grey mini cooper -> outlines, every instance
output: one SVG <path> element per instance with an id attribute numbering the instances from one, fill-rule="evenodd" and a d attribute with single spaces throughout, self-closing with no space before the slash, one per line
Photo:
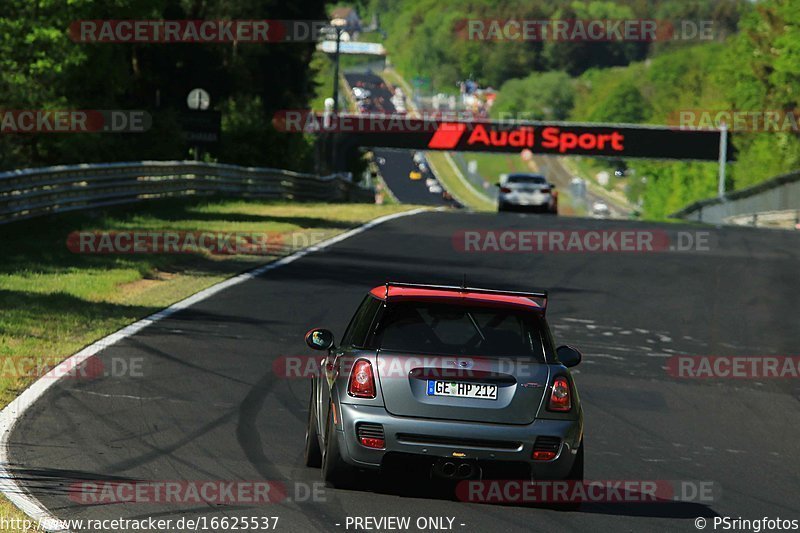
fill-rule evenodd
<path id="1" fill-rule="evenodd" d="M 313 329 L 305 335 L 309 347 L 325 352 L 318 375 L 313 378 L 305 446 L 305 465 L 322 468 L 323 479 L 332 487 L 352 487 L 354 470 L 379 470 L 399 464 L 405 472 L 417 467 L 428 475 L 448 479 L 560 479 L 583 480 L 583 414 L 575 383 L 568 369 L 581 361 L 581 353 L 567 345 L 556 349 L 545 316 L 547 293 L 528 293 L 458 287 L 388 283 L 368 292 L 337 346 L 330 330 Z"/>

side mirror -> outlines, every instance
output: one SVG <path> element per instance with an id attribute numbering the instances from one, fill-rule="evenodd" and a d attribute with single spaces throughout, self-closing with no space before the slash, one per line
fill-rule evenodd
<path id="1" fill-rule="evenodd" d="M 582 354 L 576 349 L 567 345 L 563 345 L 556 348 L 557 356 L 560 362 L 566 367 L 573 367 L 579 364 L 582 359 Z"/>
<path id="2" fill-rule="evenodd" d="M 318 328 L 314 328 L 305 335 L 305 343 L 311 348 L 317 350 L 327 350 L 334 346 L 334 337 L 333 333 L 326 329 Z"/>

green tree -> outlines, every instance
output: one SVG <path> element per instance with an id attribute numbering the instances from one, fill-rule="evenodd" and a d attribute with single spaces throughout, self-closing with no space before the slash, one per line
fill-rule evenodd
<path id="1" fill-rule="evenodd" d="M 550 68 L 565 71 L 572 75 L 578 75 L 589 68 L 625 65 L 631 62 L 645 57 L 648 49 L 648 42 L 616 41 L 612 40 L 599 42 L 587 40 L 550 40 L 545 44 L 544 56 Z M 633 11 L 629 6 L 608 1 L 575 1 L 562 8 L 557 9 L 552 15 L 553 19 L 578 21 L 597 20 L 628 20 L 636 18 Z"/>
<path id="2" fill-rule="evenodd" d="M 222 143 L 214 155 L 222 161 L 237 163 L 242 143 L 250 144 L 251 163 L 296 168 L 306 161 L 307 148 L 291 135 L 279 135 L 272 131 L 271 118 L 277 109 L 304 108 L 315 91 L 309 66 L 315 43 L 269 44 L 243 43 L 209 44 L 78 43 L 71 40 L 67 32 L 71 22 L 86 19 L 325 19 L 324 0 L 308 0 L 300 4 L 278 0 L 109 0 L 97 2 L 91 0 L 4 0 L 0 16 L 0 108 L 14 109 L 143 109 L 153 115 L 153 128 L 145 134 L 40 134 L 0 135 L 0 169 L 67 163 L 148 159 L 185 158 L 189 151 L 181 138 L 177 115 L 186 108 L 185 99 L 190 89 L 201 86 L 212 94 L 212 107 L 234 114 L 247 113 L 245 117 L 227 117 L 223 124 L 223 137 L 236 138 L 239 144 Z M 241 133 L 255 129 L 273 133 L 266 138 Z"/>
<path id="3" fill-rule="evenodd" d="M 637 87 L 632 82 L 625 82 L 617 86 L 598 106 L 588 119 L 594 122 L 605 122 L 638 123 L 642 122 L 650 113 L 649 105 Z"/>
<path id="4" fill-rule="evenodd" d="M 573 106 L 574 96 L 573 80 L 564 72 L 553 71 L 541 73 L 534 73 L 523 79 L 513 79 L 503 84 L 492 108 L 492 115 L 498 117 L 511 116 L 536 120 L 563 120 L 567 118 Z"/>

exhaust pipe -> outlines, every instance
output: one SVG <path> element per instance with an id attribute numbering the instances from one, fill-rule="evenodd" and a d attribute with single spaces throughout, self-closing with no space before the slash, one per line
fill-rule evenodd
<path id="1" fill-rule="evenodd" d="M 442 475 L 446 477 L 453 477 L 455 474 L 457 469 L 455 464 L 451 462 L 445 462 L 441 468 Z"/>
<path id="2" fill-rule="evenodd" d="M 461 463 L 458 467 L 455 475 L 459 478 L 466 478 L 470 477 L 473 473 L 473 466 L 468 463 Z"/>

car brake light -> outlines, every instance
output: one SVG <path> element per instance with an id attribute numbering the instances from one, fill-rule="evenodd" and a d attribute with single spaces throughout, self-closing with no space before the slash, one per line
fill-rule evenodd
<path id="1" fill-rule="evenodd" d="M 376 392 L 373 372 L 371 363 L 367 360 L 363 359 L 359 359 L 354 365 L 350 375 L 348 389 L 348 394 L 355 397 L 366 398 L 375 398 Z"/>
<path id="2" fill-rule="evenodd" d="M 379 449 L 383 449 L 385 446 L 385 440 L 383 439 L 375 438 L 361 437 L 360 441 L 363 446 L 370 448 Z"/>
<path id="3" fill-rule="evenodd" d="M 544 188 L 540 190 L 542 191 L 540 192 L 547 194 L 545 193 L 550 193 L 551 191 L 551 189 L 549 188 Z"/>
<path id="4" fill-rule="evenodd" d="M 500 190 L 503 193 L 510 193 L 511 191 L 511 189 L 507 187 L 501 187 Z"/>
<path id="5" fill-rule="evenodd" d="M 556 452 L 550 451 L 542 451 L 538 450 L 533 452 L 533 456 L 532 456 L 534 460 L 542 460 L 546 461 L 554 459 L 556 456 Z"/>
<path id="6" fill-rule="evenodd" d="M 565 377 L 561 376 L 555 378 L 551 391 L 548 409 L 552 411 L 569 411 L 571 408 L 571 403 L 569 383 Z"/>

